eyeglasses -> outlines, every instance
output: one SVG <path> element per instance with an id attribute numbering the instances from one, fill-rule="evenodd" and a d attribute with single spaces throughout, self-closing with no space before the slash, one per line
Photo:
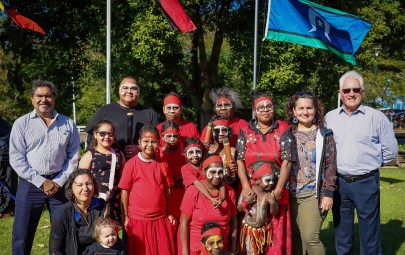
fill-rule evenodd
<path id="1" fill-rule="evenodd" d="M 362 88 L 345 88 L 347 89 L 343 89 L 340 91 L 344 93 L 342 94 L 348 94 L 352 91 L 357 94 L 361 92 L 362 90 Z"/>
<path id="2" fill-rule="evenodd" d="M 260 113 L 268 110 L 272 111 L 273 109 L 273 105 L 270 103 L 266 105 L 257 106 L 256 108 L 256 112 Z"/>
<path id="3" fill-rule="evenodd" d="M 311 92 L 302 91 L 300 92 L 296 92 L 296 95 L 299 96 L 305 96 L 303 95 L 313 96 L 313 93 Z"/>
<path id="4" fill-rule="evenodd" d="M 111 132 L 103 131 L 98 131 L 100 132 L 95 132 L 98 133 L 101 137 L 105 137 L 107 134 L 109 137 L 113 137 L 115 136 L 115 132 L 109 131 Z"/>

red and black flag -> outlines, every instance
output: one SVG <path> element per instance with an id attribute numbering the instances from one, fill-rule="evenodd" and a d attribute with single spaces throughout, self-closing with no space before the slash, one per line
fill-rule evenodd
<path id="1" fill-rule="evenodd" d="M 164 15 L 172 29 L 176 31 L 180 30 L 182 32 L 189 32 L 195 30 L 196 28 L 192 21 L 186 13 L 181 5 L 178 0 L 157 0 L 158 4 L 162 10 Z"/>
<path id="2" fill-rule="evenodd" d="M 8 16 L 9 16 L 18 27 L 27 29 L 40 33 L 44 35 L 46 34 L 45 32 L 38 24 L 24 16 L 18 12 L 12 9 L 7 6 L 4 6 L 2 2 L 0 0 L 0 9 Z"/>

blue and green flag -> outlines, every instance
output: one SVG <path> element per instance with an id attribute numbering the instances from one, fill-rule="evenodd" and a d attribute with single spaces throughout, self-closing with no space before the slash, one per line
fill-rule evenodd
<path id="1" fill-rule="evenodd" d="M 294 43 L 329 50 L 351 64 L 355 65 L 356 61 L 355 54 L 372 25 L 368 22 L 356 16 L 331 8 L 316 4 L 306 0 L 269 0 L 267 27 L 265 39 Z"/>

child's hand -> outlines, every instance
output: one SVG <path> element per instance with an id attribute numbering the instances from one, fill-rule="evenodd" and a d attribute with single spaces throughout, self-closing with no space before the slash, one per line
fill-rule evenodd
<path id="1" fill-rule="evenodd" d="M 246 196 L 244 196 L 244 201 L 245 201 L 250 205 L 256 202 L 256 195 L 253 191 Z"/>
<path id="2" fill-rule="evenodd" d="M 123 225 L 125 230 L 127 230 L 127 227 L 129 223 L 129 217 L 128 216 L 124 216 L 123 219 Z"/>
<path id="3" fill-rule="evenodd" d="M 231 175 L 236 175 L 238 171 L 238 167 L 236 163 L 233 161 L 232 160 L 231 164 L 228 165 L 228 167 L 231 173 Z"/>
<path id="4" fill-rule="evenodd" d="M 171 224 L 173 225 L 176 224 L 176 220 L 175 217 L 171 216 L 173 215 L 169 215 L 167 216 L 170 223 Z"/>
<path id="5" fill-rule="evenodd" d="M 216 198 L 211 198 L 211 201 L 214 207 L 214 208 L 218 208 L 224 200 L 225 199 L 223 199 L 220 197 Z"/>
<path id="6" fill-rule="evenodd" d="M 210 146 L 209 142 L 202 142 L 205 149 L 208 151 Z"/>

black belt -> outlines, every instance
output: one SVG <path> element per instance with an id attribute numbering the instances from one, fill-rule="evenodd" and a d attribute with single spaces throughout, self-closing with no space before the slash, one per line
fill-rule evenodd
<path id="1" fill-rule="evenodd" d="M 337 176 L 343 178 L 346 182 L 350 182 L 350 183 L 358 181 L 375 175 L 379 170 L 380 169 L 375 169 L 368 173 L 361 175 L 344 175 L 337 173 Z"/>
<path id="2" fill-rule="evenodd" d="M 47 179 L 50 179 L 51 180 L 59 174 L 59 172 L 57 172 L 52 174 L 46 175 L 40 175 L 43 177 Z"/>

